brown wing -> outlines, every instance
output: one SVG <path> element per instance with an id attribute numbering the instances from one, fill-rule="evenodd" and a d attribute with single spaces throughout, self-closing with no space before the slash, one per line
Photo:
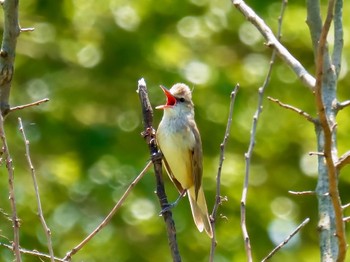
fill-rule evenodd
<path id="1" fill-rule="evenodd" d="M 195 123 L 194 121 L 190 123 L 190 126 L 191 130 L 195 137 L 195 144 L 193 149 L 192 150 L 192 172 L 194 180 L 195 191 L 196 199 L 197 201 L 198 193 L 198 192 L 201 186 L 202 180 L 203 167 L 202 166 L 202 147 L 201 138 Z"/>
<path id="2" fill-rule="evenodd" d="M 164 155 L 163 156 L 163 163 L 166 171 L 169 177 L 173 183 L 176 187 L 180 194 L 182 194 L 184 190 L 178 180 L 177 181 L 173 174 L 167 161 Z"/>

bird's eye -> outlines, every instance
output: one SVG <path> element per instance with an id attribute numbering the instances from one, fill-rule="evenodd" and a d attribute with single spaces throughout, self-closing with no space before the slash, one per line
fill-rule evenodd
<path id="1" fill-rule="evenodd" d="M 181 98 L 179 98 L 180 103 L 181 102 L 185 102 L 185 100 L 182 96 Z"/>

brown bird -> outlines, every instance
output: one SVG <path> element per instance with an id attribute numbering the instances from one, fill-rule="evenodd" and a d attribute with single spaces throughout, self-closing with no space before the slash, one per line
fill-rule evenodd
<path id="1" fill-rule="evenodd" d="M 192 95 L 188 86 L 182 83 L 177 83 L 169 90 L 162 86 L 161 87 L 167 98 L 166 104 L 156 107 L 158 109 L 163 109 L 164 113 L 156 134 L 157 143 L 164 157 L 163 161 L 168 175 L 179 191 L 181 196 L 187 192 L 191 208 L 194 221 L 200 233 L 204 229 L 211 239 L 213 234 L 204 193 L 202 186 L 202 146 L 200 134 L 196 125 L 194 118 L 194 105 L 192 101 Z"/>

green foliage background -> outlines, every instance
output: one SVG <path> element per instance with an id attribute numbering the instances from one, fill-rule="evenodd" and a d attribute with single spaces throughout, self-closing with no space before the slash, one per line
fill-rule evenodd
<path id="1" fill-rule="evenodd" d="M 47 104 L 13 113 L 6 120 L 6 132 L 15 168 L 15 182 L 18 212 L 21 220 L 21 247 L 28 249 L 35 249 L 47 253 L 46 239 L 38 218 L 34 192 L 22 137 L 19 131 L 17 118 L 21 116 L 30 143 L 31 155 L 37 175 L 45 217 L 52 232 L 55 255 L 62 257 L 96 227 L 108 213 L 133 179 L 144 167 L 149 158 L 147 146 L 140 135 L 142 128 L 140 106 L 136 92 L 138 78 L 144 77 L 148 85 L 150 99 L 154 106 L 164 103 L 165 98 L 158 86 L 162 84 L 169 87 L 176 82 L 185 82 L 194 88 L 193 98 L 196 106 L 196 119 L 202 135 L 204 150 L 204 183 L 209 209 L 213 208 L 219 153 L 219 145 L 222 141 L 228 114 L 229 96 L 238 81 L 241 86 L 234 111 L 233 124 L 223 169 L 222 194 L 229 199 L 219 209 L 220 217 L 216 220 L 218 244 L 215 261 L 221 262 L 246 260 L 240 225 L 240 201 L 244 175 L 244 155 L 248 147 L 252 117 L 256 109 L 259 88 L 262 84 L 268 68 L 271 50 L 264 46 L 264 41 L 259 34 L 228 1 L 191 0 L 183 1 L 64 0 L 58 1 L 29 0 L 20 2 L 20 21 L 22 27 L 36 27 L 34 32 L 21 34 L 19 38 L 11 98 L 11 106 L 24 104 L 46 97 L 51 99 Z M 247 223 L 255 260 L 261 260 L 307 216 L 312 220 L 288 246 L 275 255 L 271 261 L 318 261 L 317 202 L 314 196 L 292 196 L 287 191 L 313 190 L 316 185 L 316 158 L 308 156 L 308 152 L 316 150 L 314 127 L 301 117 L 270 102 L 265 97 L 263 113 L 258 126 L 247 205 Z M 163 220 L 158 214 L 160 210 L 155 193 L 155 181 L 151 170 L 133 190 L 130 196 L 109 225 L 73 257 L 73 261 L 171 261 Z M 313 54 L 306 19 L 305 1 L 290 1 L 284 18 L 282 42 L 310 72 L 314 73 Z M 302 109 L 315 116 L 314 96 L 278 58 L 266 94 Z M 208 261 L 211 240 L 196 230 L 190 213 L 188 201 L 184 199 L 173 211 L 178 234 L 178 240 L 183 261 Z M 348 66 L 349 56 L 349 4 L 344 9 L 344 58 L 339 89 L 339 100 L 350 99 Z M 247 1 L 276 33 L 281 1 Z M 349 109 L 344 109 L 338 116 L 338 142 L 340 155 L 349 149 Z M 10 214 L 6 166 L 1 164 L 0 199 L 2 212 Z M 0 217 L 1 243 L 12 239 L 12 224 L 3 213 Z M 340 188 L 344 203 L 349 202 L 350 171 L 348 167 L 342 172 Z M 13 256 L 10 250 L 0 248 L 0 261 L 12 261 Z M 170 200 L 176 200 L 177 192 L 166 178 L 166 189 Z M 39 261 L 39 259 L 25 254 L 22 261 Z M 155 127 L 160 120 L 162 112 L 155 111 Z"/>

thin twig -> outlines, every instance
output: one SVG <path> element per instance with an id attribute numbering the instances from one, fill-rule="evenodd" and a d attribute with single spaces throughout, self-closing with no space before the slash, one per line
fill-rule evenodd
<path id="1" fill-rule="evenodd" d="M 23 105 L 12 107 L 9 109 L 9 112 L 12 112 L 18 110 L 22 110 L 22 109 L 34 106 L 37 106 L 41 104 L 49 101 L 49 98 L 43 98 L 45 99 L 38 100 L 38 101 Z"/>
<path id="2" fill-rule="evenodd" d="M 348 151 L 342 155 L 335 164 L 337 169 L 340 170 L 345 166 L 345 165 L 350 164 L 350 151 Z"/>
<path id="3" fill-rule="evenodd" d="M 232 0 L 234 5 L 246 18 L 249 21 L 258 29 L 267 42 L 267 46 L 274 49 L 282 60 L 288 64 L 289 66 L 299 78 L 305 86 L 307 86 L 310 90 L 314 90 L 315 84 L 315 78 L 310 74 L 307 71 L 298 60 L 294 57 L 290 53 L 279 41 L 274 35 L 272 31 L 258 15 L 242 0 Z M 288 1 L 283 1 L 284 6 Z"/>
<path id="4" fill-rule="evenodd" d="M 342 208 L 343 210 L 349 207 L 350 207 L 350 203 L 347 204 L 342 206 Z"/>
<path id="5" fill-rule="evenodd" d="M 311 151 L 307 154 L 309 154 L 309 156 L 324 156 L 324 152 L 317 152 Z"/>
<path id="6" fill-rule="evenodd" d="M 302 116 L 307 120 L 313 123 L 316 123 L 317 120 L 304 111 L 300 109 L 295 107 L 281 102 L 277 99 L 270 97 L 268 97 L 269 100 L 276 103 L 280 106 L 287 109 L 295 112 Z"/>
<path id="7" fill-rule="evenodd" d="M 4 128 L 4 119 L 1 113 L 0 116 L 0 136 L 2 141 L 3 147 L 3 151 L 4 157 L 6 161 L 6 165 L 8 172 L 9 193 L 9 197 L 11 205 L 12 213 L 12 220 L 14 235 L 13 246 L 13 250 L 16 258 L 16 262 L 20 262 L 22 261 L 20 252 L 19 235 L 20 221 L 17 214 L 17 209 L 16 205 L 14 179 L 14 169 L 7 142 L 7 141 Z"/>
<path id="8" fill-rule="evenodd" d="M 35 250 L 29 250 L 22 248 L 20 248 L 20 252 L 23 254 L 35 256 L 37 257 L 50 259 L 51 257 L 50 255 L 43 253 L 40 252 Z M 0 241 L 0 246 L 7 247 L 5 248 L 12 249 L 13 247 L 13 246 L 8 244 L 2 243 Z M 54 261 L 62 262 L 66 262 L 66 260 L 56 257 L 54 257 Z"/>
<path id="9" fill-rule="evenodd" d="M 20 28 L 20 31 L 23 32 L 31 32 L 35 30 L 35 28 L 31 27 L 27 28 Z"/>
<path id="10" fill-rule="evenodd" d="M 31 160 L 30 153 L 30 149 L 29 147 L 30 143 L 26 136 L 23 126 L 21 118 L 18 118 L 19 125 L 19 129 L 22 134 L 25 145 L 25 149 L 27 161 L 31 171 L 31 174 L 35 191 L 36 198 L 37 202 L 38 214 L 39 217 L 47 238 L 47 244 L 50 256 L 51 261 L 54 262 L 54 254 L 52 245 L 51 232 L 47 225 L 43 214 L 40 196 L 39 192 L 39 188 L 37 183 L 35 170 Z"/>
<path id="11" fill-rule="evenodd" d="M 346 101 L 339 103 L 338 103 L 336 107 L 338 111 L 343 109 L 349 106 L 350 106 L 350 100 L 346 100 Z"/>
<path id="12" fill-rule="evenodd" d="M 141 172 L 131 183 L 122 196 L 110 212 L 102 222 L 98 225 L 94 231 L 87 236 L 84 240 L 71 250 L 70 251 L 66 253 L 66 256 L 62 259 L 65 261 L 71 261 L 72 256 L 75 254 L 87 244 L 96 234 L 106 226 L 124 202 L 127 197 L 133 188 L 140 180 L 143 177 L 150 167 L 152 163 L 150 160 L 145 167 Z"/>
<path id="13" fill-rule="evenodd" d="M 314 191 L 290 191 L 292 190 L 289 191 L 287 192 L 293 195 L 314 195 L 317 193 Z"/>
<path id="14" fill-rule="evenodd" d="M 144 131 L 142 134 L 145 139 L 147 144 L 149 148 L 150 154 L 154 167 L 155 176 L 156 180 L 156 192 L 162 210 L 169 206 L 164 186 L 164 182 L 162 176 L 162 157 L 158 149 L 156 142 L 155 132 L 153 128 L 153 110 L 148 98 L 147 86 L 143 78 L 138 81 L 138 87 L 137 92 L 139 96 L 142 108 L 143 119 L 144 127 Z M 170 248 L 172 258 L 174 262 L 180 262 L 181 259 L 176 238 L 176 233 L 175 224 L 172 215 L 171 209 L 167 209 L 162 215 L 166 225 L 167 231 L 168 241 Z"/>
<path id="15" fill-rule="evenodd" d="M 350 222 L 350 217 L 344 217 L 343 220 L 343 222 L 347 223 Z"/>
<path id="16" fill-rule="evenodd" d="M 282 243 L 281 243 L 268 254 L 262 261 L 263 262 L 267 261 L 269 259 L 284 246 L 289 242 L 291 238 L 299 232 L 301 228 L 305 226 L 310 220 L 311 219 L 307 218 L 289 235 Z"/>
<path id="17" fill-rule="evenodd" d="M 282 1 L 280 16 L 278 20 L 278 27 L 277 38 L 275 37 L 270 28 L 268 28 L 261 18 L 256 15 L 243 1 L 234 1 L 233 2 L 238 9 L 255 25 L 269 42 L 274 43 L 275 48 L 274 48 L 271 56 L 270 65 L 265 79 L 263 85 L 259 88 L 257 109 L 253 117 L 253 121 L 251 131 L 250 141 L 249 145 L 248 150 L 245 154 L 245 174 L 241 200 L 241 228 L 243 235 L 245 246 L 246 253 L 248 262 L 252 262 L 252 254 L 250 240 L 247 228 L 246 221 L 246 205 L 250 173 L 250 165 L 253 152 L 255 144 L 255 139 L 257 126 L 260 114 L 261 114 L 264 95 L 264 92 L 270 81 L 272 70 L 276 56 L 276 55 L 281 49 L 276 47 L 279 46 L 285 50 L 285 54 L 289 52 L 278 42 L 281 36 L 281 31 L 283 19 L 284 12 L 288 1 Z M 304 78 L 306 70 L 301 77 L 305 80 Z M 292 56 L 290 59 L 294 59 Z"/>
<path id="18" fill-rule="evenodd" d="M 214 261 L 214 255 L 216 244 L 216 236 L 215 227 L 216 223 L 217 211 L 219 206 L 222 202 L 221 191 L 221 174 L 223 162 L 225 158 L 224 154 L 225 152 L 225 148 L 228 141 L 230 131 L 232 122 L 234 105 L 236 96 L 239 89 L 239 84 L 236 84 L 235 89 L 231 92 L 230 99 L 229 113 L 225 132 L 223 141 L 220 145 L 220 155 L 219 164 L 216 181 L 216 199 L 211 216 L 211 223 L 213 230 L 213 237 L 211 241 L 211 244 L 210 257 L 209 261 Z"/>
<path id="19" fill-rule="evenodd" d="M 333 206 L 335 218 L 335 231 L 338 242 L 337 261 L 345 261 L 347 243 L 346 245 L 343 217 L 338 187 L 338 172 L 333 159 L 333 138 L 332 129 L 328 120 L 326 109 L 323 100 L 323 86 L 324 74 L 332 74 L 328 67 L 325 66 L 324 61 L 328 64 L 328 57 L 325 61 L 325 56 L 328 54 L 327 49 L 327 36 L 333 19 L 335 0 L 329 0 L 328 5 L 327 14 L 321 33 L 317 50 L 316 63 L 316 82 L 315 95 L 320 124 L 324 134 L 324 156 L 326 163 L 328 175 L 329 195 Z M 334 93 L 337 87 L 333 86 Z"/>

